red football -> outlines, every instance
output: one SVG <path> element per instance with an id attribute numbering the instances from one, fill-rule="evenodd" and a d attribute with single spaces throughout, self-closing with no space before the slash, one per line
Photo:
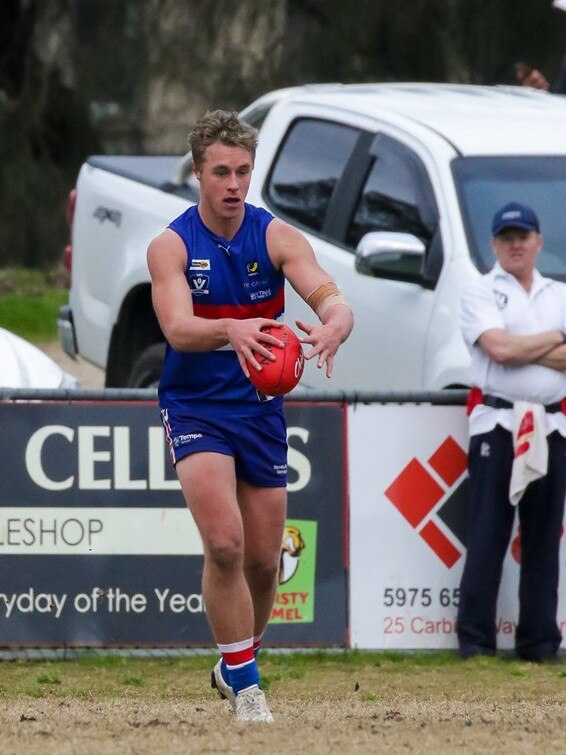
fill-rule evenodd
<path id="1" fill-rule="evenodd" d="M 301 343 L 292 329 L 283 324 L 279 327 L 265 326 L 262 331 L 273 335 L 284 342 L 284 348 L 264 344 L 275 356 L 276 360 L 270 360 L 260 355 L 254 355 L 263 368 L 258 372 L 252 365 L 248 365 L 251 381 L 258 391 L 270 396 L 280 396 L 290 391 L 299 383 L 304 367 L 304 356 Z"/>

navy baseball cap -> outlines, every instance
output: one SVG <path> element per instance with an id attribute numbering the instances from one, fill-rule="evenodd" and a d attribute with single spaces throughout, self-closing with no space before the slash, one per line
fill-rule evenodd
<path id="1" fill-rule="evenodd" d="M 492 235 L 496 236 L 502 231 L 507 228 L 519 228 L 530 231 L 540 232 L 539 220 L 535 212 L 529 207 L 513 201 L 502 208 L 494 215 L 492 223 Z"/>

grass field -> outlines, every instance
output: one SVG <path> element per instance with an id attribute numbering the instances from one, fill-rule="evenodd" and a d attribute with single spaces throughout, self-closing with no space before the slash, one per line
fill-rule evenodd
<path id="1" fill-rule="evenodd" d="M 368 653 L 361 652 L 276 654 L 265 651 L 260 657 L 264 684 L 276 724 L 237 725 L 226 702 L 218 700 L 209 686 L 209 672 L 215 656 L 197 656 L 154 659 L 123 657 L 115 654 L 56 662 L 4 662 L 0 667 L 0 724 L 3 753 L 193 753 L 209 752 L 274 753 L 369 753 L 380 752 L 459 753 L 566 753 L 566 666 L 535 665 L 516 661 L 484 658 L 460 662 L 453 653 L 434 654 Z"/>
<path id="2" fill-rule="evenodd" d="M 68 291 L 64 284 L 64 275 L 58 270 L 47 272 L 18 268 L 0 269 L 0 326 L 36 344 L 52 341 L 57 338 L 57 319 L 59 307 L 68 301 Z"/>

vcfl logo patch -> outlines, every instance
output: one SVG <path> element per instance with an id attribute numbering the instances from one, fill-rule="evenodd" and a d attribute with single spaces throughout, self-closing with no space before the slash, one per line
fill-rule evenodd
<path id="1" fill-rule="evenodd" d="M 414 457 L 385 491 L 385 495 L 449 569 L 462 557 L 462 551 L 445 533 L 434 520 L 438 518 L 449 532 L 464 545 L 466 540 L 467 498 L 466 494 L 467 478 L 463 476 L 467 469 L 467 454 L 450 435 L 424 464 Z"/>

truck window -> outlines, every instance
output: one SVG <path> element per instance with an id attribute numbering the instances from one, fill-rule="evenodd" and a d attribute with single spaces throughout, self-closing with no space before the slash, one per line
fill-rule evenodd
<path id="1" fill-rule="evenodd" d="M 250 125 L 259 130 L 263 124 L 272 107 L 275 102 L 270 102 L 270 103 L 261 105 L 254 109 L 249 111 L 245 115 L 241 115 L 242 119 Z"/>
<path id="2" fill-rule="evenodd" d="M 311 230 L 320 231 L 334 190 L 359 136 L 357 129 L 332 122 L 315 119 L 299 119 L 292 124 L 276 158 L 267 186 L 267 198 L 270 208 L 281 217 L 293 220 Z"/>
<path id="3" fill-rule="evenodd" d="M 435 225 L 434 212 L 427 204 L 426 170 L 416 155 L 406 147 L 395 140 L 382 134 L 378 134 L 370 151 L 374 159 L 373 163 L 356 205 L 346 236 L 346 244 L 354 250 L 361 239 L 367 232 L 382 231 L 389 231 L 411 233 L 418 237 L 426 244 L 430 241 Z"/>
<path id="4" fill-rule="evenodd" d="M 559 155 L 522 155 L 518 156 L 490 156 L 457 158 L 451 163 L 472 259 L 481 272 L 486 272 L 494 265 L 494 257 L 491 245 L 491 220 L 495 211 L 510 201 L 517 201 L 531 206 L 539 217 L 544 238 L 543 248 L 537 262 L 538 269 L 545 276 L 566 282 L 566 216 L 564 212 L 564 199 L 566 195 L 566 157 Z"/>

